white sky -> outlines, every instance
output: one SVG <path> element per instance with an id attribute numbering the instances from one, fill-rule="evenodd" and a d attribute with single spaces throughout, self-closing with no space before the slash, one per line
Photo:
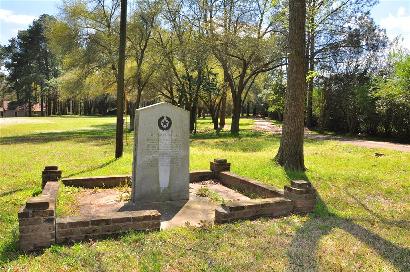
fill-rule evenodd
<path id="1" fill-rule="evenodd" d="M 33 20 L 37 18 L 42 14 L 46 13 L 52 15 L 56 15 L 58 12 L 58 5 L 61 4 L 62 0 L 0 0 L 0 44 L 4 45 L 7 44 L 9 39 L 17 35 L 18 30 L 24 30 L 31 24 Z M 372 9 L 372 15 L 376 22 L 382 27 L 386 29 L 386 32 L 390 39 L 392 39 L 398 36 L 401 38 L 401 42 L 403 46 L 410 50 L 410 0 L 382 0 Z"/>

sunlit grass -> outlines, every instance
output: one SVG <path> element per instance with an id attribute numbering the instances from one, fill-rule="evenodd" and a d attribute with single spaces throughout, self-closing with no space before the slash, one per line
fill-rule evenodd
<path id="1" fill-rule="evenodd" d="M 0 125 L 0 264 L 12 269 L 40 271 L 49 270 L 127 271 L 134 270 L 176 270 L 249 271 L 298 270 L 305 271 L 315 269 L 326 271 L 333 270 L 400 271 L 410 267 L 409 253 L 410 237 L 410 154 L 396 151 L 364 148 L 334 141 L 306 140 L 305 148 L 306 173 L 286 172 L 273 161 L 279 145 L 279 137 L 251 130 L 254 122 L 250 119 L 241 119 L 241 133 L 237 138 L 229 134 L 229 119 L 224 130 L 218 134 L 213 130 L 210 119 L 198 120 L 198 133 L 190 138 L 190 170 L 209 169 L 209 162 L 215 158 L 227 158 L 232 164 L 232 172 L 282 188 L 292 178 L 308 178 L 317 189 L 321 198 L 315 212 L 312 216 L 294 216 L 280 219 L 243 222 L 199 230 L 184 228 L 148 234 L 133 233 L 119 238 L 92 243 L 80 243 L 73 246 L 54 246 L 38 256 L 21 254 L 16 248 L 18 230 L 17 211 L 32 194 L 39 190 L 41 182 L 41 171 L 45 165 L 58 165 L 63 171 L 63 177 L 131 174 L 133 133 L 127 133 L 124 155 L 121 159 L 114 161 L 115 117 L 50 117 L 36 119 L 45 123 Z M 374 152 L 381 152 L 385 156 L 375 157 Z"/>

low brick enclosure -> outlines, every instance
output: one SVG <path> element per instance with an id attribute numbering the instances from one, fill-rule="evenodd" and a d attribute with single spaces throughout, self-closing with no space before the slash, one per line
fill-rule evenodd
<path id="1" fill-rule="evenodd" d="M 87 188 L 112 188 L 120 186 L 131 185 L 131 181 L 132 175 L 118 175 L 116 176 L 105 176 L 91 177 L 69 178 L 64 178 L 61 180 L 63 184 L 67 186 Z M 214 179 L 215 177 L 213 171 L 195 171 L 190 173 L 190 183 L 197 182 L 205 180 Z"/>
<path id="2" fill-rule="evenodd" d="M 313 211 L 316 203 L 316 193 L 310 182 L 302 180 L 292 181 L 290 186 L 285 186 L 284 190 L 280 190 L 273 186 L 260 183 L 254 180 L 239 176 L 229 172 L 231 165 L 224 160 L 217 159 L 209 165 L 212 171 L 215 179 L 225 186 L 235 190 L 251 198 L 251 200 L 234 201 L 220 205 L 215 211 L 215 223 L 217 224 L 230 222 L 243 219 L 252 219 L 260 217 L 274 217 L 285 216 L 294 213 L 307 213 Z"/>
<path id="3" fill-rule="evenodd" d="M 131 230 L 142 231 L 151 231 L 160 229 L 160 221 L 161 215 L 157 210 L 127 211 L 107 214 L 103 216 L 77 217 L 73 216 L 63 217 L 57 217 L 56 212 L 56 202 L 60 184 L 57 179 L 52 180 L 52 178 L 61 178 L 61 171 L 55 166 L 46 166 L 42 174 L 42 184 L 44 184 L 42 192 L 39 196 L 31 197 L 21 209 L 18 214 L 19 224 L 19 246 L 22 251 L 31 251 L 46 248 L 56 243 L 69 243 L 79 241 L 85 241 L 91 239 L 98 239 L 113 235 L 120 234 Z M 129 184 L 130 176 L 114 176 L 110 177 L 76 178 L 62 180 L 65 185 L 89 188 L 109 188 Z"/>
<path id="4" fill-rule="evenodd" d="M 63 184 L 67 186 L 77 187 L 90 188 L 112 188 L 116 187 L 121 186 L 131 185 L 131 176 L 129 175 L 120 175 L 116 176 L 110 176 L 92 177 L 70 178 L 66 178 L 62 179 Z"/>
<path id="5" fill-rule="evenodd" d="M 83 241 L 91 239 L 97 239 L 104 238 L 111 235 L 118 234 L 129 231 L 138 231 L 159 230 L 161 214 L 155 210 L 146 210 L 142 211 L 129 211 L 110 213 L 103 216 L 88 217 L 84 216 L 74 217 L 64 217 L 56 219 L 56 243 L 69 243 L 79 241 Z"/>
<path id="6" fill-rule="evenodd" d="M 20 234 L 19 244 L 22 251 L 31 251 L 46 248 L 56 243 L 67 243 L 97 239 L 130 231 L 149 231 L 160 230 L 161 218 L 161 213 L 156 210 L 147 210 L 112 212 L 97 216 L 79 216 L 57 217 L 56 212 L 56 200 L 60 183 L 56 180 L 61 178 L 61 170 L 56 166 L 46 166 L 42 174 L 43 191 L 40 195 L 30 198 L 18 213 Z M 302 180 L 295 180 L 281 190 L 273 186 L 268 185 L 236 175 L 230 172 L 230 164 L 224 159 L 215 159 L 210 165 L 210 170 L 190 172 L 190 184 L 212 180 L 238 192 L 247 197 L 246 199 L 227 202 L 218 206 L 215 210 L 215 216 L 214 223 L 218 224 L 247 219 L 252 219 L 260 217 L 276 217 L 285 216 L 294 213 L 307 213 L 313 211 L 316 203 L 316 193 L 310 182 Z M 130 175 L 93 177 L 83 178 L 65 178 L 60 181 L 65 185 L 69 186 L 89 188 L 111 188 L 119 186 L 130 185 L 131 179 Z"/>

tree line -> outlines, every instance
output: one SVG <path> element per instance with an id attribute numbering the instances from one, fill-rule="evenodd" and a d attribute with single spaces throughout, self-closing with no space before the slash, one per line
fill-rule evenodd
<path id="1" fill-rule="evenodd" d="M 224 129 L 226 117 L 232 117 L 231 134 L 238 134 L 241 114 L 263 114 L 282 121 L 286 109 L 285 100 L 289 79 L 289 1 L 279 0 L 259 0 L 255 1 L 235 0 L 138 0 L 128 2 L 124 76 L 125 98 L 125 110 L 132 118 L 136 108 L 160 101 L 166 101 L 191 111 L 191 131 L 195 130 L 196 119 L 205 113 L 211 116 L 215 131 Z M 369 12 L 376 0 L 306 0 L 306 6 L 304 50 L 306 82 L 304 90 L 305 125 L 312 128 L 342 132 L 405 137 L 410 135 L 410 114 L 409 53 L 388 40 L 384 30 L 376 25 Z M 59 17 L 43 15 L 2 49 L 2 60 L 7 70 L 3 92 L 11 94 L 21 103 L 40 102 L 46 106 L 48 115 L 69 112 L 81 114 L 110 114 L 116 111 L 116 90 L 118 78 L 118 52 L 120 21 L 120 0 L 84 0 L 80 1 L 63 1 Z"/>

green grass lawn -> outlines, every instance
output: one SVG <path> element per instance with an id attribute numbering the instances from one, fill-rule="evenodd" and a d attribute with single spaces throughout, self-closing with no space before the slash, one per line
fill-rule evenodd
<path id="1" fill-rule="evenodd" d="M 192 170 L 208 169 L 210 160 L 217 158 L 227 158 L 232 164 L 232 172 L 281 187 L 291 179 L 302 178 L 310 180 L 319 193 L 319 202 L 314 213 L 307 216 L 293 216 L 277 219 L 261 219 L 198 229 L 187 227 L 152 233 L 130 233 L 121 237 L 95 242 L 78 243 L 71 246 L 54 246 L 40 253 L 26 255 L 17 250 L 18 231 L 17 212 L 27 199 L 40 188 L 42 168 L 46 165 L 58 165 L 63 171 L 63 177 L 120 174 L 131 174 L 132 146 L 132 134 L 127 133 L 124 157 L 114 161 L 115 119 L 111 117 L 52 117 L 48 118 L 33 118 L 37 123 L 0 126 L 0 269 L 15 271 L 243 271 L 281 271 L 285 270 L 308 271 L 410 271 L 410 153 L 386 150 L 367 149 L 335 141 L 307 140 L 305 144 L 305 158 L 307 171 L 303 173 L 286 172 L 272 160 L 279 146 L 279 137 L 252 131 L 252 120 L 245 119 L 240 122 L 242 130 L 239 137 L 231 137 L 228 132 L 214 133 L 209 119 L 199 121 L 198 134 L 191 137 L 190 166 Z M 375 157 L 375 152 L 384 153 L 383 157 Z"/>

